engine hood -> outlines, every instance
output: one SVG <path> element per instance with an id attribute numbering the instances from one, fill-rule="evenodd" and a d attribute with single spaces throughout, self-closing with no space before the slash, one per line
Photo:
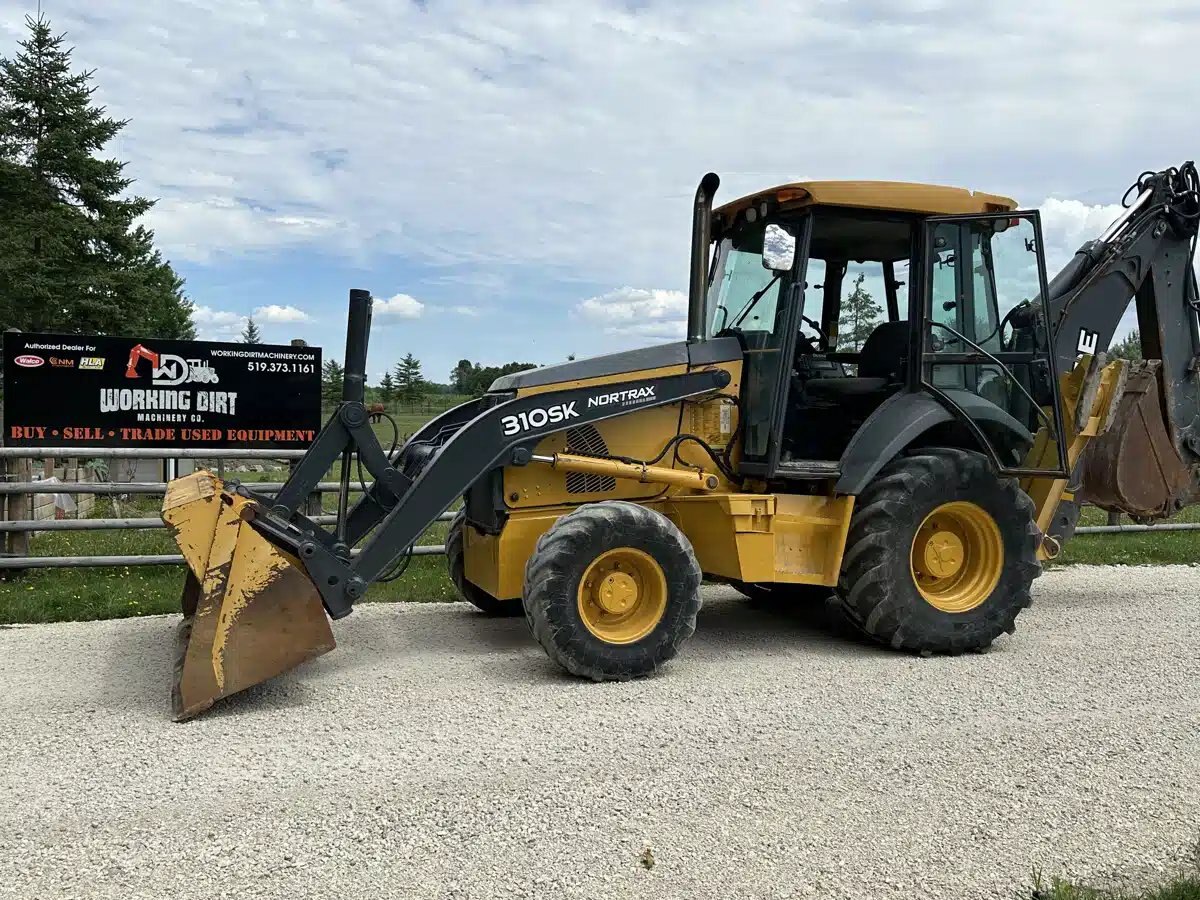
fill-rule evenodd
<path id="1" fill-rule="evenodd" d="M 693 344 L 683 341 L 626 351 L 527 370 L 502 376 L 491 383 L 490 392 L 508 392 L 533 387 L 682 365 L 702 365 L 741 359 L 741 346 L 735 337 L 725 337 Z"/>

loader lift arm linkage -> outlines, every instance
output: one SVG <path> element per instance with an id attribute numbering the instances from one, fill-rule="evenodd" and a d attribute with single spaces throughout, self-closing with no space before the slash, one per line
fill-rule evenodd
<path id="1" fill-rule="evenodd" d="M 724 388 L 731 380 L 727 371 L 714 368 L 620 384 L 625 397 L 613 402 L 611 388 L 573 388 L 507 399 L 490 396 L 462 404 L 430 422 L 403 446 L 396 461 L 389 459 L 369 425 L 364 399 L 366 360 L 372 302 L 369 292 L 352 289 L 342 403 L 274 499 L 239 485 L 234 490 L 254 502 L 251 525 L 272 543 L 299 560 L 315 584 L 331 619 L 344 618 L 371 583 L 386 576 L 426 528 L 480 477 L 499 464 L 523 465 L 533 461 L 532 446 L 549 434 L 634 411 L 669 404 Z M 300 505 L 339 457 L 341 461 L 338 519 L 334 532 L 325 531 L 298 511 Z M 374 480 L 353 508 L 347 511 L 354 451 Z M 394 466 L 417 448 L 426 448 L 427 455 L 405 470 Z M 373 531 L 358 555 L 352 558 L 351 549 Z"/>

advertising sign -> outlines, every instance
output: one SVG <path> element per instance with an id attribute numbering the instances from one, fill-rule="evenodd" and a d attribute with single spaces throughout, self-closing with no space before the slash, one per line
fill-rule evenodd
<path id="1" fill-rule="evenodd" d="M 302 449 L 310 444 L 320 428 L 321 349 L 309 347 L 5 332 L 4 337 L 4 444 L 8 446 L 53 446 Z"/>

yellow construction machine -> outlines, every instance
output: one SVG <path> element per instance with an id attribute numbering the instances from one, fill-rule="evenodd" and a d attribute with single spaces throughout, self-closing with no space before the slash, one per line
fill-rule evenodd
<path id="1" fill-rule="evenodd" d="M 1055 555 L 1074 530 L 1080 499 L 1145 520 L 1169 515 L 1194 498 L 1200 454 L 1198 295 L 1193 262 L 1200 206 L 1196 167 L 1191 164 L 1141 176 L 1122 216 L 1048 280 L 1039 215 L 1001 196 L 939 186 L 876 182 L 812 182 L 772 187 L 713 209 L 718 177 L 705 176 L 694 201 L 687 340 L 506 375 L 484 395 L 438 416 L 398 449 L 385 452 L 369 425 L 363 399 L 372 298 L 364 291 L 351 291 L 343 401 L 281 490 L 271 497 L 203 471 L 171 483 L 162 512 L 188 562 L 174 709 L 180 719 L 334 647 L 329 620 L 347 616 L 373 583 L 399 576 L 428 525 L 461 500 L 446 543 L 450 576 L 463 597 L 487 614 L 524 614 L 535 639 L 567 671 L 592 680 L 631 679 L 655 671 L 678 653 L 696 627 L 702 579 L 730 584 L 749 597 L 769 602 L 835 601 L 861 631 L 898 650 L 924 654 L 980 650 L 1013 629 L 1044 559 Z M 300 511 L 318 481 L 340 460 L 337 526 L 321 528 Z M 1136 310 L 1146 360 L 1105 362 L 1105 352 L 1131 300 Z M 351 507 L 356 466 L 372 479 Z M 883 299 L 876 322 L 870 294 Z"/>

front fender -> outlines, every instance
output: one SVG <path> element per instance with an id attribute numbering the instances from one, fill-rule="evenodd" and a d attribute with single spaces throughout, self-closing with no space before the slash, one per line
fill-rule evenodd
<path id="1" fill-rule="evenodd" d="M 858 495 L 863 491 L 879 470 L 922 434 L 936 426 L 953 420 L 953 415 L 927 393 L 900 392 L 890 397 L 875 409 L 853 436 L 841 457 L 841 474 L 834 489 L 838 494 Z"/>

